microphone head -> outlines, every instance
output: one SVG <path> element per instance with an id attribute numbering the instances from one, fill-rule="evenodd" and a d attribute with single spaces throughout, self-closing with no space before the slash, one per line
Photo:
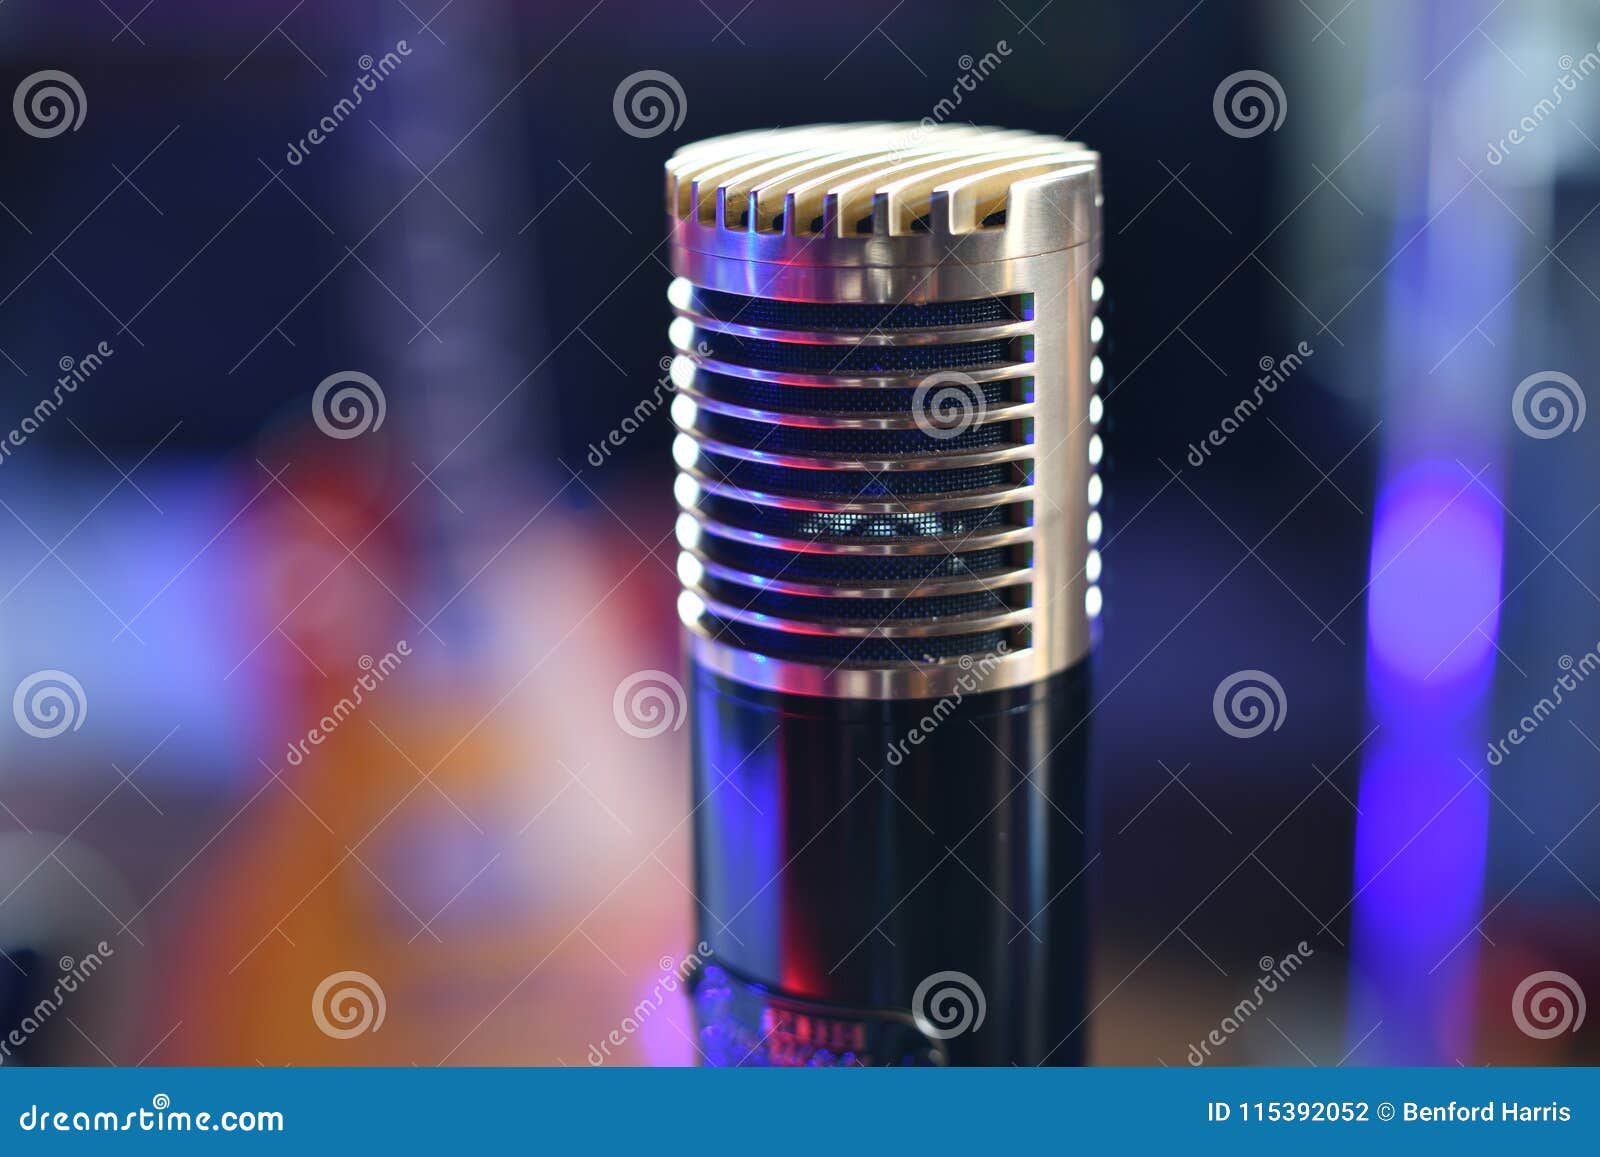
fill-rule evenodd
<path id="1" fill-rule="evenodd" d="M 1021 685 L 1064 671 L 1086 655 L 1099 608 L 1099 441 L 1101 197 L 1098 154 L 1054 136 L 962 125 L 881 124 L 812 126 L 735 134 L 682 147 L 666 165 L 666 199 L 672 244 L 671 341 L 680 581 L 679 611 L 699 664 L 754 687 L 806 695 L 870 699 L 928 698 Z"/>

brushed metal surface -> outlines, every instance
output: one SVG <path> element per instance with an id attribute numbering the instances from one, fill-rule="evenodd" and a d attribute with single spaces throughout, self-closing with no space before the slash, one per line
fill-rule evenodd
<path id="1" fill-rule="evenodd" d="M 752 686 L 807 695 L 864 698 L 938 698 L 958 686 L 978 653 L 919 659 L 915 640 L 1004 630 L 1007 653 L 985 663 L 985 690 L 1019 685 L 1063 671 L 1081 659 L 1091 645 L 1089 557 L 1091 399 L 1099 371 L 1090 326 L 1099 298 L 1101 192 L 1098 156 L 1075 142 L 977 126 L 821 125 L 737 134 L 685 147 L 667 165 L 666 195 L 675 279 L 667 294 L 677 317 L 670 329 L 679 515 L 681 613 L 696 660 L 720 674 Z M 891 307 L 1004 299 L 1030 313 L 971 324 L 787 328 L 708 306 L 706 293 L 826 305 Z M 1004 548 L 1009 560 L 982 574 L 937 574 L 918 580 L 819 579 L 718 559 L 721 544 L 766 548 L 781 557 L 910 558 Z M 927 429 L 905 402 L 906 391 L 952 376 L 974 390 L 1032 391 L 976 402 L 974 426 L 1001 428 L 986 444 L 949 449 L 932 437 L 914 452 L 829 448 L 828 436 L 891 437 Z M 802 368 L 754 364 L 742 342 L 828 348 L 843 364 L 853 351 L 919 350 L 931 358 L 960 343 L 1003 343 L 1013 356 L 956 370 L 816 372 L 813 354 Z M 1001 521 L 962 533 L 794 535 L 704 507 L 720 502 L 836 520 L 872 516 L 903 528 L 914 518 L 1000 510 Z M 807 660 L 757 653 L 728 638 L 725 622 L 810 638 L 909 641 L 905 661 Z M 965 490 L 896 492 L 892 483 L 912 471 L 1002 468 L 1012 480 Z M 920 617 L 903 600 L 984 591 L 996 596 L 990 610 Z M 738 399 L 742 382 L 817 395 L 804 405 Z M 825 600 L 883 599 L 882 619 L 830 615 Z M 775 473 L 760 485 L 731 481 L 708 455 Z M 803 449 L 766 447 L 779 430 L 799 430 L 819 440 Z M 846 494 L 782 484 L 828 470 Z M 777 614 L 756 605 L 770 595 L 802 596 Z M 850 390 L 854 405 L 830 407 L 828 391 Z M 884 391 L 884 406 L 861 407 L 862 391 Z M 729 585 L 750 590 L 750 605 L 728 599 Z"/>

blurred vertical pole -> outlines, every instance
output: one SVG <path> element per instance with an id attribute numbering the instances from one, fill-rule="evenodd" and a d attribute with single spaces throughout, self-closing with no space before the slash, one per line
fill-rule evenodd
<path id="1" fill-rule="evenodd" d="M 1497 643 L 1503 547 L 1502 504 L 1509 316 L 1490 311 L 1515 285 L 1522 244 L 1518 222 L 1476 184 L 1451 128 L 1465 87 L 1483 80 L 1468 67 L 1442 64 L 1473 31 L 1476 8 L 1437 0 L 1388 13 L 1372 40 L 1393 55 L 1373 70 L 1380 75 L 1411 78 L 1402 114 L 1385 125 L 1397 138 L 1386 145 L 1399 166 L 1384 280 L 1382 345 L 1368 346 L 1380 376 L 1381 451 L 1367 593 L 1367 686 L 1372 737 L 1365 749 L 1354 864 L 1350 1043 L 1369 1041 L 1358 1059 L 1373 1063 L 1438 1064 L 1471 1058 L 1474 983 L 1490 800 L 1482 759 Z M 1439 355 L 1466 334 L 1454 356 Z"/>
<path id="2" fill-rule="evenodd" d="M 547 348 L 526 271 L 530 254 L 514 229 L 529 216 L 532 131 L 519 121 L 521 103 L 503 100 L 526 76 L 519 35 L 527 10 L 509 0 L 490 0 L 421 30 L 403 7 L 394 10 L 376 55 L 402 39 L 410 48 L 393 94 L 395 114 L 372 143 L 385 170 L 394 173 L 385 209 L 413 190 L 377 235 L 388 268 L 401 270 L 398 288 L 422 321 L 399 315 L 385 294 L 367 295 L 381 312 L 381 342 L 412 400 L 392 409 L 406 425 L 406 444 L 418 454 L 416 464 L 396 463 L 397 479 L 425 514 L 418 520 L 418 570 L 426 607 L 449 606 L 439 633 L 480 640 L 490 631 L 463 590 L 476 565 L 459 547 L 464 537 L 497 534 L 497 513 L 524 491 L 535 462 L 543 463 L 528 416 L 536 387 L 529 358 Z M 472 655 L 458 652 L 451 660 L 471 664 Z"/>

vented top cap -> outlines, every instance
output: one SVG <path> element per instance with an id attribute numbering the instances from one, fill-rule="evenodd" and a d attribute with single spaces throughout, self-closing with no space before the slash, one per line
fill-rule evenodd
<path id="1" fill-rule="evenodd" d="M 680 149 L 667 164 L 667 206 L 677 244 L 698 251 L 774 261 L 803 254 L 809 264 L 932 264 L 955 248 L 962 260 L 994 260 L 1062 249 L 1089 241 L 1097 234 L 1099 182 L 1081 178 L 1098 170 L 1098 155 L 1076 143 L 1044 134 L 962 125 L 877 123 L 857 125 L 819 125 L 740 133 L 699 142 Z M 904 239 L 897 245 L 872 245 L 890 238 Z"/>

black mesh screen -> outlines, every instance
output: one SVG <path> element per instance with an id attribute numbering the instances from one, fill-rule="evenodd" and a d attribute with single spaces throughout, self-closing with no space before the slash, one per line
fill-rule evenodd
<path id="1" fill-rule="evenodd" d="M 887 583 L 916 582 L 931 578 L 981 576 L 1002 570 L 1010 565 L 1007 549 L 997 548 L 966 552 L 911 555 L 844 555 L 795 552 L 712 538 L 706 548 L 708 556 L 732 568 L 799 582 L 812 581 L 864 586 Z"/>
<path id="2" fill-rule="evenodd" d="M 756 339 L 706 332 L 702 337 L 711 358 L 763 369 L 839 375 L 926 374 L 941 370 L 982 368 L 1014 360 L 1013 344 L 1009 339 L 921 346 L 819 345 Z"/>
<path id="3" fill-rule="evenodd" d="M 1005 464 L 949 470 L 895 471 L 806 470 L 766 464 L 706 453 L 700 458 L 709 477 L 746 489 L 788 494 L 867 500 L 895 497 L 906 498 L 996 488 L 1017 480 L 1014 466 Z"/>
<path id="4" fill-rule="evenodd" d="M 715 318 L 750 325 L 813 331 L 932 328 L 1019 321 L 1019 310 L 1015 298 L 994 298 L 957 302 L 894 305 L 813 303 L 750 297 L 702 289 L 698 294 L 699 309 Z"/>
<path id="5" fill-rule="evenodd" d="M 707 495 L 701 498 L 700 508 L 711 518 L 737 526 L 766 533 L 801 539 L 832 538 L 908 538 L 941 536 L 958 537 L 986 528 L 1003 525 L 1004 507 L 993 507 L 945 512 L 863 514 L 790 510 Z"/>
<path id="6" fill-rule="evenodd" d="M 939 438 L 928 435 L 918 428 L 891 430 L 832 429 L 778 425 L 706 413 L 697 418 L 697 426 L 716 440 L 770 452 L 818 453 L 832 455 L 912 455 L 941 456 L 1007 444 L 1011 427 L 1007 422 L 972 426 L 953 437 Z"/>
<path id="7" fill-rule="evenodd" d="M 754 408 L 821 414 L 866 412 L 871 413 L 910 412 L 915 396 L 915 388 L 863 388 L 794 386 L 703 372 L 696 377 L 696 386 L 709 396 L 728 402 Z M 983 407 L 996 406 L 1027 397 L 1027 379 L 1014 379 L 959 387 L 969 396 L 981 396 Z"/>
<path id="8" fill-rule="evenodd" d="M 847 469 L 827 470 L 747 460 L 726 452 L 699 450 L 698 467 L 708 478 L 760 494 L 825 497 L 836 504 L 891 504 L 897 499 L 926 506 L 957 495 L 981 495 L 986 504 L 967 509 L 816 512 L 702 492 L 690 512 L 703 522 L 698 546 L 709 562 L 748 577 L 728 578 L 709 571 L 698 579 L 706 596 L 725 606 L 767 615 L 792 629 L 737 624 L 707 613 L 701 624 L 729 644 L 776 658 L 829 665 L 925 663 L 991 651 L 1016 638 L 1016 631 L 968 629 L 945 636 L 843 638 L 807 633 L 807 624 L 936 623 L 955 616 L 993 614 L 1026 604 L 1032 588 L 1027 583 L 955 593 L 939 593 L 940 580 L 988 580 L 1027 565 L 1028 548 L 963 549 L 976 537 L 1028 523 L 1031 507 L 984 494 L 1027 483 L 1032 465 L 1026 460 L 975 466 L 960 463 L 982 451 L 1027 447 L 1032 425 L 1024 419 L 988 420 L 1002 407 L 1032 399 L 1034 382 L 1029 376 L 977 383 L 950 373 L 948 383 L 966 397 L 954 400 L 942 390 L 919 399 L 916 391 L 931 374 L 1003 367 L 1026 374 L 1024 338 L 964 340 L 962 328 L 1027 320 L 1021 297 L 913 305 L 789 302 L 698 290 L 696 310 L 718 319 L 776 330 L 835 331 L 842 339 L 832 344 L 700 332 L 705 357 L 745 368 L 740 374 L 696 369 L 695 390 L 705 398 L 782 415 L 891 415 L 905 418 L 904 429 L 831 428 L 737 418 L 699 405 L 691 421 L 698 437 L 741 450 L 836 462 Z M 912 587 L 907 597 L 788 593 L 771 587 L 786 582 L 824 587 Z M 865 330 L 887 335 L 909 328 L 944 331 L 933 341 L 875 344 L 854 340 Z M 865 555 L 818 552 L 818 545 L 872 542 L 893 553 Z M 857 468 L 859 461 L 877 459 L 930 465 L 927 470 Z M 741 531 L 794 542 L 794 549 L 736 541 Z M 804 387 L 766 379 L 793 373 L 819 376 L 825 384 Z M 882 388 L 827 383 L 850 376 L 888 379 Z M 907 547 L 947 545 L 958 548 L 913 554 Z M 929 410 L 923 423 L 911 421 L 919 403 Z"/>

